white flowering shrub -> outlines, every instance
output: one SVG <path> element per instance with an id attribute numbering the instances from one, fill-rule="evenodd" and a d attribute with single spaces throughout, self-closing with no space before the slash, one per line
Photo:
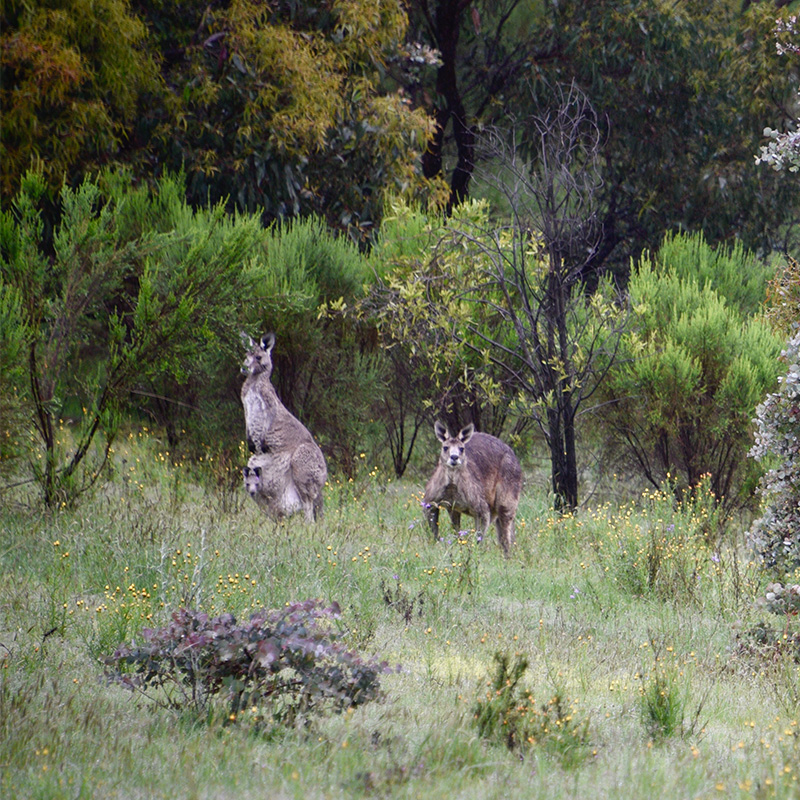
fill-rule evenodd
<path id="1" fill-rule="evenodd" d="M 749 453 L 752 457 L 770 467 L 761 480 L 760 491 L 765 501 L 765 509 L 762 517 L 753 524 L 748 535 L 749 540 L 767 568 L 778 575 L 788 575 L 800 566 L 800 331 L 790 339 L 782 356 L 788 366 L 788 372 L 780 378 L 778 391 L 769 395 L 757 410 L 755 444 Z"/>
<path id="2" fill-rule="evenodd" d="M 767 127 L 763 131 L 764 137 L 769 141 L 760 147 L 760 153 L 754 157 L 756 164 L 763 163 L 768 165 L 777 171 L 785 169 L 791 172 L 798 172 L 800 168 L 800 131 L 796 130 L 783 132 Z M 793 15 L 786 18 L 776 20 L 775 33 L 777 53 L 781 55 L 800 55 L 800 23 L 797 16 Z"/>
<path id="3" fill-rule="evenodd" d="M 792 131 L 783 133 L 777 130 L 766 127 L 762 133 L 769 141 L 760 147 L 760 154 L 755 157 L 756 164 L 762 163 L 767 164 L 777 171 L 785 168 L 792 172 L 798 172 L 800 168 L 800 131 Z"/>

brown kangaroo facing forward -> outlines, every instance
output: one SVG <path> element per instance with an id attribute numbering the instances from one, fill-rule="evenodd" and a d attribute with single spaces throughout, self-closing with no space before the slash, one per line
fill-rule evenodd
<path id="1" fill-rule="evenodd" d="M 271 383 L 272 364 L 271 353 L 276 337 L 270 333 L 257 342 L 243 334 L 243 339 L 249 347 L 242 370 L 247 376 L 241 389 L 241 398 L 244 410 L 247 444 L 252 455 L 244 471 L 245 486 L 251 496 L 268 516 L 277 521 L 302 509 L 308 522 L 321 517 L 323 506 L 322 490 L 327 479 L 327 469 L 322 452 L 305 426 L 284 407 Z"/>
<path id="2" fill-rule="evenodd" d="M 461 512 L 473 516 L 478 534 L 485 536 L 492 522 L 496 523 L 499 543 L 506 557 L 514 541 L 514 521 L 522 486 L 522 469 L 519 461 L 511 448 L 496 437 L 475 431 L 471 423 L 452 437 L 445 425 L 438 421 L 434 425 L 435 436 L 442 444 L 439 461 L 427 484 L 422 504 L 434 537 L 438 535 L 439 506 L 448 509 L 454 530 L 459 531 Z"/>

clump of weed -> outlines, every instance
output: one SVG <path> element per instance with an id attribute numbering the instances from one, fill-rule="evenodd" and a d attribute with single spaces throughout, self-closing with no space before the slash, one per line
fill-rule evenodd
<path id="1" fill-rule="evenodd" d="M 683 736 L 691 736 L 703 727 L 699 722 L 704 704 L 703 699 L 691 713 L 689 709 L 689 692 L 680 679 L 681 673 L 674 660 L 661 655 L 659 646 L 651 640 L 651 650 L 654 656 L 653 668 L 648 672 L 643 671 L 637 676 L 641 679 L 640 708 L 641 717 L 648 734 L 655 740 L 665 740 L 676 734 Z"/>
<path id="2" fill-rule="evenodd" d="M 638 596 L 654 596 L 660 599 L 702 601 L 701 580 L 718 576 L 720 557 L 717 547 L 721 539 L 722 518 L 709 484 L 708 476 L 678 501 L 667 484 L 662 489 L 644 491 L 638 502 L 608 515 L 608 507 L 592 513 L 596 520 L 604 520 L 605 524 L 598 530 L 593 546 L 601 564 L 622 590 Z"/>
<path id="3" fill-rule="evenodd" d="M 143 629 L 141 645 L 122 645 L 105 661 L 115 679 L 161 705 L 176 710 L 188 709 L 212 716 L 214 697 L 221 696 L 227 700 L 227 722 L 246 721 L 261 726 L 268 722 L 290 725 L 309 722 L 312 716 L 329 708 L 340 711 L 362 705 L 380 696 L 380 675 L 389 671 L 387 663 L 364 659 L 341 644 L 334 625 L 341 615 L 337 604 L 325 607 L 317 601 L 289 604 L 278 610 L 256 612 L 246 623 L 238 623 L 231 613 L 211 619 L 204 613 L 184 608 L 172 614 L 172 621 L 160 630 Z"/>
<path id="4" fill-rule="evenodd" d="M 383 600 L 386 606 L 398 612 L 408 626 L 415 617 L 423 617 L 424 595 L 422 591 L 415 595 L 410 594 L 397 578 L 394 587 L 381 580 L 380 587 Z"/>
<path id="5" fill-rule="evenodd" d="M 480 735 L 487 740 L 502 743 L 510 750 L 524 753 L 528 748 L 538 747 L 558 758 L 564 768 L 579 766 L 588 754 L 590 745 L 587 719 L 583 721 L 576 719 L 573 706 L 569 704 L 561 691 L 557 690 L 544 702 L 537 701 L 533 694 L 521 686 L 521 680 L 528 667 L 527 657 L 517 654 L 513 661 L 507 653 L 496 652 L 494 656 L 495 671 L 486 685 L 486 690 L 474 706 L 474 720 Z"/>
<path id="6" fill-rule="evenodd" d="M 640 708 L 643 722 L 650 735 L 657 739 L 667 739 L 680 730 L 684 719 L 684 699 L 674 671 L 662 667 L 656 669 L 648 679 L 641 675 L 642 685 Z"/>

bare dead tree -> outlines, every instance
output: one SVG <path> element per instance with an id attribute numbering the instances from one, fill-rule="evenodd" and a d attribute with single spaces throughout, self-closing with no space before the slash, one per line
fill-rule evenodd
<path id="1" fill-rule="evenodd" d="M 578 473 L 576 451 L 576 418 L 579 410 L 592 396 L 615 357 L 619 339 L 619 326 L 612 308 L 593 304 L 585 291 L 589 266 L 603 238 L 598 205 L 602 183 L 598 169 L 603 142 L 595 112 L 585 95 L 574 84 L 562 91 L 562 101 L 556 111 L 522 121 L 509 130 L 485 130 L 479 141 L 481 164 L 474 174 L 500 194 L 506 204 L 511 225 L 493 230 L 492 238 L 473 236 L 488 257 L 482 284 L 469 292 L 472 300 L 485 306 L 500 321 L 495 335 L 477 327 L 470 332 L 488 350 L 494 363 L 508 375 L 508 384 L 530 400 L 529 412 L 543 433 L 550 452 L 553 490 L 557 507 L 570 510 L 578 505 Z M 535 153 L 531 159 L 521 157 L 520 137 L 526 137 L 526 151 Z"/>

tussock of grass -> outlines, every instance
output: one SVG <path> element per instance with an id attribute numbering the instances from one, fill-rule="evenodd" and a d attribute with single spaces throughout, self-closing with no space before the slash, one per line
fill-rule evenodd
<path id="1" fill-rule="evenodd" d="M 721 533 L 702 497 L 677 508 L 661 493 L 649 493 L 621 506 L 602 505 L 569 517 L 552 516 L 544 496 L 525 496 L 519 510 L 516 549 L 507 561 L 493 539 L 477 545 L 472 534 L 444 531 L 441 541 L 431 541 L 419 508 L 420 485 L 392 481 L 367 463 L 353 482 L 332 479 L 326 490 L 324 522 L 312 528 L 296 520 L 272 525 L 243 497 L 232 467 L 206 464 L 205 473 L 171 461 L 151 436 L 135 434 L 119 447 L 114 478 L 91 499 L 49 517 L 35 512 L 20 488 L 0 513 L 0 797 L 286 798 L 367 797 L 472 798 L 618 796 L 621 786 L 631 800 L 656 796 L 796 797 L 798 793 L 800 674 L 789 650 L 761 646 L 751 633 L 767 617 L 754 602 L 766 583 L 743 551 L 735 525 Z M 263 729 L 248 726 L 246 714 L 234 725 L 148 706 L 104 678 L 101 658 L 187 604 L 213 615 L 227 611 L 244 618 L 254 611 L 310 597 L 340 604 L 346 645 L 403 667 L 382 680 L 386 698 L 341 715 L 321 716 L 311 727 Z M 528 704 L 500 703 L 490 736 L 475 723 L 476 704 L 497 703 L 485 693 L 497 674 L 495 653 L 525 666 L 509 699 L 528 699 Z M 502 732 L 504 715 L 525 733 L 526 745 L 510 747 Z M 575 736 L 559 741 L 546 731 L 555 718 Z"/>

